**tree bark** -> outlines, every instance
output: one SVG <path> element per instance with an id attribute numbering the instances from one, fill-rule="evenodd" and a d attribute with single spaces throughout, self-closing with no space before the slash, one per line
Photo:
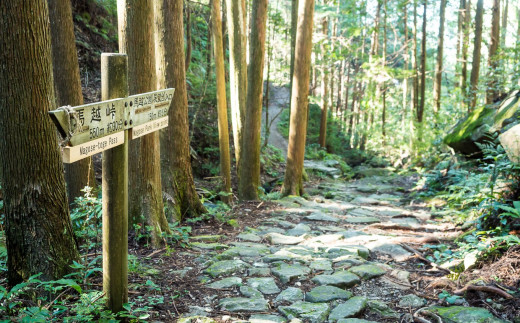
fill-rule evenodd
<path id="1" fill-rule="evenodd" d="M 416 113 L 418 109 L 419 91 L 419 84 L 418 63 L 417 54 L 418 50 L 417 37 L 417 0 L 412 0 L 414 1 L 413 12 L 412 46 L 412 52 L 411 59 L 413 74 L 413 86 L 411 94 L 411 101 L 412 111 Z M 413 117 L 410 119 L 413 120 Z"/>
<path id="2" fill-rule="evenodd" d="M 505 0 L 505 3 L 503 9 L 502 18 L 502 22 L 501 26 L 502 34 L 500 40 L 500 47 L 504 49 L 505 49 L 506 45 L 506 41 L 508 25 L 508 16 L 509 4 L 509 0 Z"/>
<path id="3" fill-rule="evenodd" d="M 444 36 L 445 14 L 446 4 L 447 0 L 441 0 L 440 9 L 440 13 L 439 32 L 437 50 L 436 66 L 434 88 L 434 106 L 433 106 L 435 115 L 440 111 L 441 101 L 442 80 L 443 62 L 443 48 Z"/>
<path id="4" fill-rule="evenodd" d="M 212 33 L 213 37 L 213 45 L 216 74 L 217 98 L 218 120 L 219 140 L 220 162 L 220 174 L 222 178 L 222 184 L 221 189 L 225 194 L 221 196 L 222 201 L 229 204 L 231 201 L 230 153 L 229 148 L 229 134 L 226 95 L 225 68 L 224 61 L 224 57 L 221 16 L 220 0 L 211 0 Z"/>
<path id="5" fill-rule="evenodd" d="M 129 164 L 129 218 L 135 221 L 143 216 L 147 223 L 152 229 L 152 244 L 156 247 L 161 244 L 161 233 L 170 231 L 164 212 L 160 167 L 159 131 L 144 136 L 139 140 L 130 141 Z M 120 52 L 128 54 L 129 95 L 153 91 L 157 88 L 157 83 L 155 63 L 154 33 L 154 12 L 153 3 L 149 1 L 129 0 L 118 0 L 119 48 Z M 171 118 L 172 124 L 178 120 Z"/>
<path id="6" fill-rule="evenodd" d="M 226 5 L 227 13 L 229 47 L 230 51 L 229 55 L 230 77 L 230 100 L 233 135 L 237 172 L 240 165 L 242 134 L 245 117 L 247 86 L 246 40 L 245 31 L 245 4 L 240 0 L 228 0 Z"/>
<path id="7" fill-rule="evenodd" d="M 63 106 L 67 105 L 74 106 L 83 105 L 83 100 L 78 60 L 75 42 L 74 27 L 72 16 L 72 10 L 70 1 L 66 0 L 48 0 L 49 14 L 51 31 L 53 68 L 54 78 L 54 87 L 58 106 Z M 65 164 L 65 177 L 67 185 L 68 200 L 70 205 L 74 202 L 76 197 L 85 195 L 82 191 L 85 186 L 95 187 L 96 185 L 91 156 L 71 164 Z"/>
<path id="8" fill-rule="evenodd" d="M 41 272 L 40 280 L 55 280 L 70 272 L 72 262 L 80 259 L 74 238 L 68 208 L 68 204 L 62 164 L 55 129 L 47 112 L 57 107 L 53 86 L 51 40 L 47 2 L 43 0 L 0 1 L 0 87 L 0 165 L 3 176 L 6 245 L 7 249 L 8 282 L 11 286 Z"/>
<path id="9" fill-rule="evenodd" d="M 469 111 L 471 112 L 475 107 L 477 99 L 478 83 L 480 67 L 481 48 L 482 36 L 483 14 L 483 0 L 478 0 L 476 13 L 475 20 L 475 29 L 473 57 L 472 68 L 470 79 L 470 84 L 471 86 L 469 95 L 470 99 Z"/>
<path id="10" fill-rule="evenodd" d="M 405 2 L 403 9 L 404 42 L 403 55 L 405 69 L 407 70 L 410 68 L 409 63 L 409 57 L 410 59 L 409 50 L 409 45 L 408 22 L 408 2 Z M 407 109 L 408 102 L 407 104 L 408 94 L 408 78 L 405 76 L 403 79 L 403 92 L 402 97 L 403 105 L 402 129 L 405 129 L 408 107 Z"/>
<path id="11" fill-rule="evenodd" d="M 191 18 L 191 11 L 188 0 L 185 3 L 185 8 L 184 6 L 186 17 L 186 45 L 185 66 L 185 71 L 188 71 L 191 60 L 192 54 L 192 39 Z"/>
<path id="12" fill-rule="evenodd" d="M 294 69 L 295 46 L 296 36 L 297 25 L 298 13 L 298 6 L 299 0 L 291 0 L 291 50 L 290 73 L 289 78 L 290 84 L 290 88 L 292 89 Z M 291 102 L 289 102 L 289 107 L 291 104 Z"/>
<path id="13" fill-rule="evenodd" d="M 158 89 L 175 87 L 174 96 L 168 113 L 170 124 L 161 134 L 161 157 L 163 169 L 163 189 L 168 196 L 168 204 L 173 211 L 173 216 L 178 222 L 186 218 L 196 217 L 205 212 L 196 191 L 192 171 L 191 162 L 189 136 L 188 105 L 184 59 L 184 38 L 182 13 L 183 7 L 183 0 L 156 0 L 155 5 L 155 38 L 157 85 Z"/>
<path id="14" fill-rule="evenodd" d="M 487 86 L 486 97 L 486 104 L 492 104 L 499 95 L 500 91 L 498 87 L 498 79 L 497 70 L 499 62 L 499 58 L 497 57 L 498 49 L 500 42 L 500 0 L 494 0 L 493 4 L 492 15 L 491 38 L 488 57 L 489 74 Z"/>
<path id="15" fill-rule="evenodd" d="M 386 62 L 387 42 L 387 0 L 383 1 L 384 10 L 383 33 L 383 50 L 382 57 L 383 55 L 382 66 L 383 70 L 387 69 L 386 68 Z M 382 119 L 381 123 L 382 127 L 382 134 L 383 144 L 385 144 L 386 130 L 385 128 L 386 124 L 386 94 L 387 90 L 386 86 L 386 82 L 383 81 L 382 87 L 382 98 L 383 102 L 382 115 Z"/>
<path id="16" fill-rule="evenodd" d="M 322 68 L 321 101 L 321 117 L 320 122 L 319 143 L 322 148 L 326 148 L 327 117 L 328 113 L 328 81 L 327 60 L 326 55 L 327 51 L 325 45 L 325 39 L 321 45 L 322 64 Z M 322 33 L 324 38 L 327 38 L 328 32 L 328 18 L 324 17 L 322 20 Z"/>
<path id="17" fill-rule="evenodd" d="M 286 171 L 282 191 L 284 195 L 299 195 L 303 194 L 303 182 L 302 177 L 307 125 L 307 118 L 309 87 L 309 79 L 312 44 L 312 33 L 314 9 L 314 0 L 300 0 L 298 8 L 298 18 L 295 49 L 294 75 L 293 80 L 290 121 L 288 151 Z"/>
<path id="18" fill-rule="evenodd" d="M 250 54 L 248 72 L 248 81 L 245 126 L 243 134 L 243 141 L 241 163 L 239 170 L 240 174 L 239 179 L 239 198 L 242 200 L 258 200 L 258 188 L 260 185 L 260 160 L 261 120 L 263 89 L 263 75 L 266 31 L 267 11 L 268 0 L 255 0 L 252 2 L 251 29 L 249 50 Z"/>

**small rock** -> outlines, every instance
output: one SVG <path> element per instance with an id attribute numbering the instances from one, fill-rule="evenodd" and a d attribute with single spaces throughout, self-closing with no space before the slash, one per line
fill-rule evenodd
<path id="1" fill-rule="evenodd" d="M 249 318 L 248 322 L 253 323 L 284 323 L 288 321 L 284 318 L 280 316 L 276 315 L 253 315 Z"/>
<path id="2" fill-rule="evenodd" d="M 425 299 L 420 297 L 413 294 L 409 294 L 402 297 L 401 298 L 399 302 L 398 306 L 404 308 L 418 308 L 423 306 L 427 303 Z"/>
<path id="3" fill-rule="evenodd" d="M 412 254 L 399 245 L 390 243 L 385 243 L 376 242 L 367 244 L 367 247 L 372 251 L 379 252 L 388 255 L 398 262 L 405 261 L 412 256 Z"/>
<path id="4" fill-rule="evenodd" d="M 300 236 L 310 232 L 311 231 L 311 227 L 305 224 L 301 223 L 300 223 L 293 228 L 287 231 L 287 235 L 294 236 Z"/>
<path id="5" fill-rule="evenodd" d="M 230 275 L 236 273 L 240 273 L 250 266 L 241 260 L 226 260 L 220 261 L 214 263 L 203 272 L 208 274 L 215 278 L 216 277 Z"/>
<path id="6" fill-rule="evenodd" d="M 351 203 L 358 204 L 379 204 L 379 200 L 373 198 L 367 197 L 359 196 L 352 200 Z"/>
<path id="7" fill-rule="evenodd" d="M 348 291 L 332 286 L 318 286 L 309 291 L 305 296 L 305 301 L 316 303 L 328 302 L 333 300 L 340 299 L 348 299 L 352 297 L 352 293 Z"/>
<path id="8" fill-rule="evenodd" d="M 338 320 L 343 318 L 347 318 L 359 315 L 364 311 L 367 305 L 367 299 L 359 296 L 355 296 L 348 300 L 344 303 L 337 306 L 332 310 L 329 316 L 329 320 L 332 321 Z"/>
<path id="9" fill-rule="evenodd" d="M 298 318 L 304 319 L 306 322 L 319 323 L 323 322 L 327 319 L 327 315 L 330 313 L 330 308 L 328 304 L 324 303 L 297 302 L 289 306 L 280 306 L 278 309 L 281 313 L 289 319 Z"/>
<path id="10" fill-rule="evenodd" d="M 290 302 L 292 303 L 298 301 L 302 301 L 304 296 L 303 292 L 298 288 L 293 287 L 289 287 L 283 291 L 275 298 L 274 303 L 277 304 L 284 302 Z"/>
<path id="11" fill-rule="evenodd" d="M 212 283 L 207 286 L 208 288 L 217 289 L 225 289 L 237 286 L 240 286 L 242 282 L 242 279 L 238 277 L 229 277 L 216 281 Z"/>
<path id="12" fill-rule="evenodd" d="M 289 282 L 295 278 L 306 275 L 310 273 L 310 269 L 307 267 L 299 265 L 290 265 L 283 263 L 272 269 L 272 274 L 278 278 L 279 278 L 281 282 L 285 284 Z"/>
<path id="13" fill-rule="evenodd" d="M 248 285 L 254 288 L 259 290 L 261 293 L 266 294 L 275 294 L 280 292 L 280 290 L 276 284 L 273 278 L 269 277 L 265 277 L 267 278 L 251 278 L 247 280 Z"/>
<path id="14" fill-rule="evenodd" d="M 231 312 L 245 312 L 243 311 L 252 312 L 263 312 L 268 311 L 269 308 L 268 303 L 265 299 L 261 298 L 244 298 L 236 297 L 234 298 L 225 298 L 219 301 L 219 305 L 221 308 L 223 310 Z"/>
<path id="15" fill-rule="evenodd" d="M 202 316 L 189 316 L 191 317 L 180 318 L 177 323 L 216 323 L 216 321 L 211 318 Z"/>
<path id="16" fill-rule="evenodd" d="M 276 233 L 269 233 L 264 236 L 268 242 L 269 241 L 272 244 L 293 245 L 294 245 L 298 244 L 305 240 L 304 236 L 300 236 L 296 237 L 292 236 L 287 236 L 282 234 Z"/>
<path id="17" fill-rule="evenodd" d="M 330 275 L 320 275 L 313 277 L 312 281 L 320 285 L 329 285 L 338 287 L 343 288 L 348 288 L 360 283 L 360 278 L 356 275 L 346 271 L 340 271 Z"/>
<path id="18" fill-rule="evenodd" d="M 472 268 L 477 264 L 480 253 L 478 250 L 475 250 L 465 255 L 464 260 L 464 270 L 466 270 L 466 271 Z"/>
<path id="19" fill-rule="evenodd" d="M 369 308 L 370 312 L 372 312 L 376 313 L 383 318 L 388 319 L 399 319 L 401 315 L 389 307 L 386 303 L 380 301 L 374 300 L 368 300 L 367 304 Z"/>
<path id="20" fill-rule="evenodd" d="M 206 242 L 216 242 L 220 240 L 224 236 L 220 235 L 200 235 L 196 236 L 193 236 L 189 238 L 192 240 L 196 240 Z"/>
<path id="21" fill-rule="evenodd" d="M 366 280 L 381 276 L 385 274 L 386 272 L 387 271 L 376 265 L 368 264 L 363 264 L 365 265 L 361 265 L 350 268 L 349 271 Z"/>
<path id="22" fill-rule="evenodd" d="M 240 289 L 240 293 L 244 296 L 250 298 L 263 298 L 263 296 L 261 292 L 254 288 L 250 286 L 241 286 Z"/>
<path id="23" fill-rule="evenodd" d="M 348 215 L 355 217 L 372 217 L 376 214 L 375 213 L 369 210 L 362 208 L 357 208 L 347 212 L 347 216 Z"/>

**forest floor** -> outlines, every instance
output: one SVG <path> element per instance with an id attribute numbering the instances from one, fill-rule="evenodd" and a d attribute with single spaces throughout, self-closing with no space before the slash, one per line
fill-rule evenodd
<path id="1" fill-rule="evenodd" d="M 340 322 L 425 322 L 441 318 L 446 322 L 507 322 L 496 318 L 511 319 L 520 316 L 518 299 L 504 299 L 505 292 L 493 287 L 488 290 L 471 290 L 463 297 L 456 297 L 450 306 L 440 307 L 447 304 L 437 296 L 443 291 L 464 287 L 463 282 L 449 276 L 450 272 L 430 262 L 421 252 L 424 244 L 447 243 L 462 233 L 453 224 L 434 218 L 426 206 L 410 203 L 408 193 L 417 178 L 389 173 L 382 176 L 373 176 L 351 181 L 319 179 L 306 183 L 307 199 L 293 196 L 274 201 L 241 204 L 233 210 L 239 225 L 235 227 L 220 223 L 208 223 L 194 227 L 189 247 L 177 253 L 158 252 L 147 257 L 137 256 L 155 275 L 133 275 L 130 286 L 141 286 L 142 290 L 135 290 L 130 293 L 146 294 L 141 300 L 159 295 L 171 301 L 152 307 L 153 319 L 164 321 L 194 322 L 213 322 L 203 316 L 219 322 L 231 322 L 245 320 L 251 322 L 284 322 L 294 318 L 307 322 L 329 322 L 352 317 L 361 318 L 368 321 L 345 320 Z M 151 288 L 144 283 L 148 278 L 154 282 Z"/>

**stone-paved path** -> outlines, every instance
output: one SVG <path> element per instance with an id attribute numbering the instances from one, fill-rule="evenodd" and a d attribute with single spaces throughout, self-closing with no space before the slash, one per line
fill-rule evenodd
<path id="1" fill-rule="evenodd" d="M 428 271 L 429 265 L 420 266 L 414 255 L 401 244 L 425 241 L 451 234 L 447 225 L 432 222 L 430 213 L 423 209 L 415 208 L 404 202 L 405 192 L 399 185 L 403 179 L 396 176 L 382 177 L 372 177 L 350 182 L 328 180 L 307 189 L 310 198 L 290 197 L 279 200 L 279 207 L 272 212 L 269 218 L 256 227 L 248 227 L 236 237 L 235 241 L 225 244 L 219 242 L 219 237 L 205 237 L 206 242 L 196 243 L 191 246 L 203 254 L 197 260 L 201 274 L 200 279 L 208 296 L 202 304 L 194 304 L 179 322 L 276 322 L 338 322 L 342 323 L 383 322 L 414 322 L 413 314 L 421 308 L 421 316 L 433 322 L 474 322 L 507 322 L 496 318 L 485 309 L 459 306 L 443 307 L 435 306 L 439 300 L 422 298 L 422 292 L 411 279 L 410 261 L 414 259 L 419 271 Z M 399 234 L 390 229 L 400 228 Z"/>

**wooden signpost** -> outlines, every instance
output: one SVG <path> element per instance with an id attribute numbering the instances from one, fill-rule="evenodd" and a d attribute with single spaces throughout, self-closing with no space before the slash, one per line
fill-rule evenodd
<path id="1" fill-rule="evenodd" d="M 62 154 L 64 163 L 71 163 L 103 151 L 102 171 L 103 229 L 103 288 L 109 309 L 116 313 L 123 310 L 123 304 L 128 302 L 128 280 L 127 273 L 128 241 L 128 144 L 130 139 L 135 139 L 168 126 L 168 112 L 175 89 L 169 89 L 128 96 L 127 56 L 123 54 L 101 54 L 102 90 L 102 101 L 74 107 L 62 107 L 49 113 L 62 137 Z"/>

